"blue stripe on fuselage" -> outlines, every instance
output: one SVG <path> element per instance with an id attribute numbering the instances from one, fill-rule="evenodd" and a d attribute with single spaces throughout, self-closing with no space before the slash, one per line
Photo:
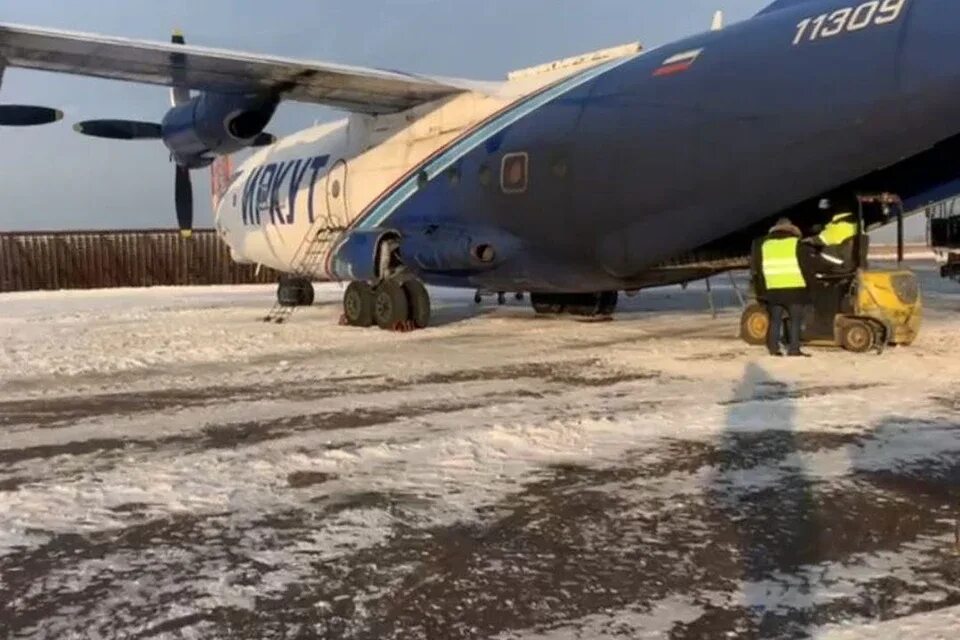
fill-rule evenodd
<path id="1" fill-rule="evenodd" d="M 394 211 L 418 190 L 421 175 L 425 172 L 427 180 L 431 180 L 492 137 L 500 133 L 508 127 L 543 106 L 605 73 L 634 59 L 644 53 L 640 53 L 605 63 L 562 81 L 530 97 L 507 109 L 465 137 L 453 141 L 450 146 L 439 154 L 429 159 L 400 184 L 374 205 L 364 217 L 357 223 L 356 228 L 366 230 L 382 225 Z"/>

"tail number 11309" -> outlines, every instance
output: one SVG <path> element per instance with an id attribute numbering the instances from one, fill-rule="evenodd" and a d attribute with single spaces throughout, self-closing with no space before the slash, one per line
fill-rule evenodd
<path id="1" fill-rule="evenodd" d="M 871 0 L 854 7 L 843 8 L 833 12 L 806 19 L 797 24 L 797 34 L 792 44 L 798 45 L 802 43 L 836 36 L 846 33 L 859 31 L 869 27 L 886 25 L 895 22 L 902 14 L 908 0 Z"/>

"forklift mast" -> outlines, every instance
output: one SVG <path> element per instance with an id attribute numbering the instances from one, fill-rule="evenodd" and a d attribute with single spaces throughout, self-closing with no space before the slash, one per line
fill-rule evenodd
<path id="1" fill-rule="evenodd" d="M 898 195 L 891 193 L 863 193 L 857 195 L 858 207 L 858 224 L 861 231 L 857 238 L 856 254 L 859 258 L 861 268 L 867 268 L 868 264 L 867 255 L 868 249 L 863 243 L 868 240 L 867 233 L 875 228 L 887 225 L 895 215 L 897 227 L 897 263 L 898 267 L 902 265 L 904 258 L 904 208 L 902 200 Z"/>
<path id="2" fill-rule="evenodd" d="M 936 254 L 941 265 L 941 276 L 945 278 L 951 278 L 960 282 L 960 200 L 952 199 L 929 206 L 926 211 L 927 219 L 927 231 L 928 245 Z"/>

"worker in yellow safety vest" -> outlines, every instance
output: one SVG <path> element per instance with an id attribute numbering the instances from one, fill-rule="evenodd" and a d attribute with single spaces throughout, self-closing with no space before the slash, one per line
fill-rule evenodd
<path id="1" fill-rule="evenodd" d="M 789 219 L 781 218 L 765 238 L 755 244 L 753 254 L 753 276 L 758 299 L 766 303 L 769 313 L 769 324 L 767 334 L 767 347 L 770 355 L 781 356 L 781 334 L 785 316 L 789 318 L 789 329 L 786 337 L 788 345 L 787 355 L 805 357 L 800 347 L 802 323 L 807 306 L 811 303 L 808 274 L 816 250 L 811 244 L 801 242 L 802 232 Z"/>
<path id="2" fill-rule="evenodd" d="M 813 243 L 820 248 L 822 258 L 832 266 L 834 271 L 838 273 L 852 273 L 856 268 L 855 251 L 856 239 L 860 231 L 856 215 L 850 206 L 824 198 L 820 204 L 820 209 L 833 212 L 832 217 L 819 235 L 812 239 Z"/>

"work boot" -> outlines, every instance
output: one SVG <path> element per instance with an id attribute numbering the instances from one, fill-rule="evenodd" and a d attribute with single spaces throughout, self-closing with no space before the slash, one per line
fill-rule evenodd
<path id="1" fill-rule="evenodd" d="M 802 351 L 798 350 L 799 351 L 794 351 L 788 352 L 787 357 L 794 357 L 811 358 L 811 355 Z"/>
<path id="2" fill-rule="evenodd" d="M 769 350 L 768 348 L 768 352 L 770 356 L 777 357 L 783 357 L 783 353 L 779 350 Z"/>

